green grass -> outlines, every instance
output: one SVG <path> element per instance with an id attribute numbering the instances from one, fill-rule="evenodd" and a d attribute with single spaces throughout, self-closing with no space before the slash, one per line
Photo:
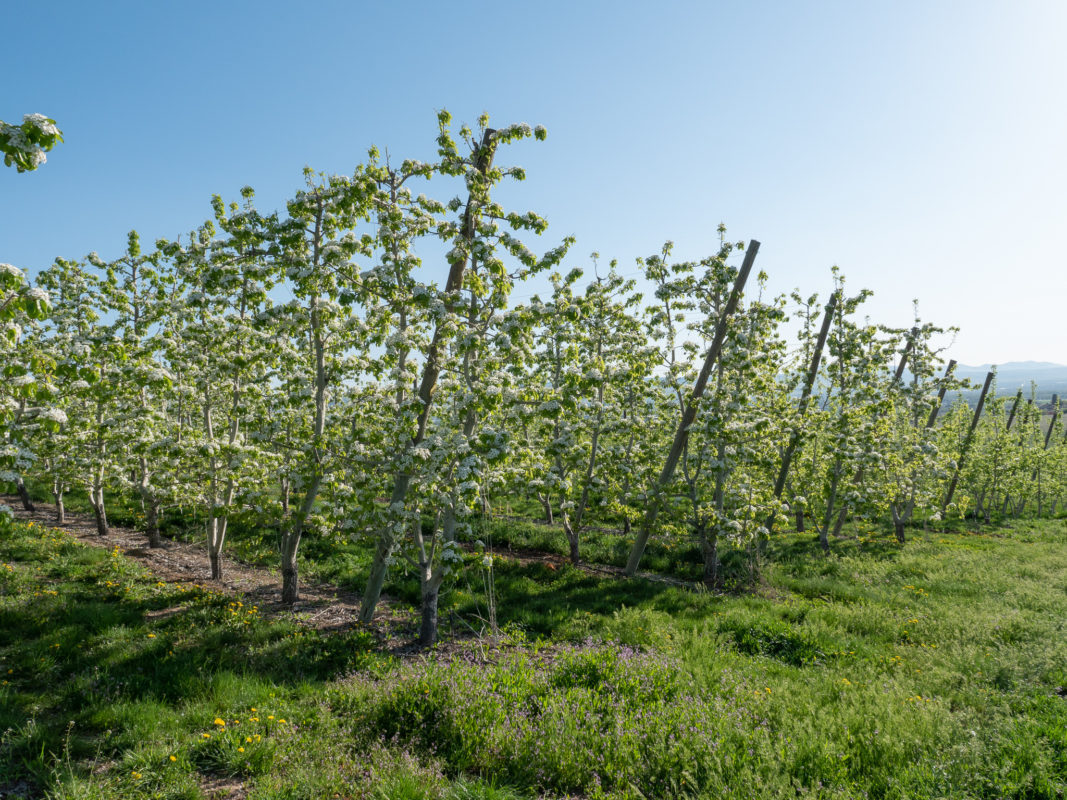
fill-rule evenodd
<path id="1" fill-rule="evenodd" d="M 161 583 L 119 554 L 81 546 L 46 527 L 18 525 L 0 537 L 0 793 L 60 798 L 206 798 L 214 782 L 240 783 L 249 798 L 389 798 L 680 797 L 1063 798 L 1067 781 L 1067 523 L 1059 520 L 980 532 L 915 533 L 904 547 L 865 528 L 823 558 L 810 536 L 780 535 L 773 541 L 757 587 L 721 596 L 645 580 L 626 581 L 509 559 L 502 539 L 525 547 L 536 530 L 493 531 L 498 614 L 509 633 L 502 648 L 472 639 L 445 657 L 401 658 L 382 652 L 372 631 L 316 632 L 293 617 L 267 619 L 252 605 L 202 587 Z M 443 630 L 467 631 L 486 615 L 483 575 L 473 555 L 443 600 Z M 305 573 L 358 585 L 366 564 L 358 546 L 312 542 L 305 557 Z M 410 576 L 396 575 L 389 591 L 413 605 L 418 590 Z M 264 543 L 250 534 L 242 537 L 251 551 Z"/>

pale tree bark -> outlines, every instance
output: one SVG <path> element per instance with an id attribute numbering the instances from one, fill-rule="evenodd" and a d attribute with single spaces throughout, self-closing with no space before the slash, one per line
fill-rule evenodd
<path id="1" fill-rule="evenodd" d="M 52 494 L 55 506 L 55 520 L 57 524 L 65 524 L 65 514 L 64 497 L 66 489 L 65 485 L 59 480 L 53 481 Z"/>
<path id="2" fill-rule="evenodd" d="M 316 372 L 315 389 L 315 416 L 313 426 L 313 443 L 311 452 L 308 457 L 312 475 L 299 508 L 289 524 L 283 532 L 281 544 L 282 602 L 288 604 L 296 602 L 299 595 L 297 555 L 308 518 L 313 510 L 323 478 L 323 454 L 322 449 L 326 418 L 327 390 L 327 376 L 325 362 L 325 348 L 317 296 L 311 302 L 312 347 Z M 316 252 L 318 248 L 318 239 L 316 235 Z"/>
<path id="3" fill-rule="evenodd" d="M 625 572 L 631 578 L 637 570 L 660 509 L 662 494 L 672 479 L 680 457 L 689 437 L 689 431 L 695 420 L 699 403 L 725 340 L 728 322 L 735 310 L 761 244 L 755 240 L 751 240 L 741 267 L 726 305 L 717 323 L 714 338 L 705 358 L 704 364 L 685 405 L 674 439 L 663 468 L 650 494 L 650 499 L 643 523 L 630 553 Z"/>
<path id="4" fill-rule="evenodd" d="M 424 441 L 435 387 L 441 370 L 440 360 L 445 346 L 446 325 L 440 322 L 435 327 L 426 355 L 417 392 L 421 407 L 414 436 L 403 445 L 403 456 L 407 456 Z M 360 620 L 367 624 L 372 620 L 383 588 L 389 560 L 393 554 L 395 543 L 394 533 L 390 530 L 380 532 L 360 612 Z M 445 287 L 446 309 L 449 314 L 455 311 L 455 297 L 462 288 L 469 257 L 463 252 L 451 264 Z M 397 474 L 390 498 L 390 508 L 404 507 L 413 475 L 410 467 L 405 467 Z M 486 129 L 477 156 L 476 169 L 485 176 L 491 166 L 495 148 L 493 138 L 494 130 Z M 468 242 L 473 241 L 476 231 L 477 201 L 472 192 L 465 207 L 462 235 Z"/>

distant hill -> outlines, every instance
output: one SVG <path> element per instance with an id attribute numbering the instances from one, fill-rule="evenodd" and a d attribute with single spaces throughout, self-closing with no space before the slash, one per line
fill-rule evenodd
<path id="1" fill-rule="evenodd" d="M 1053 393 L 1067 399 L 1067 365 L 1048 362 L 1022 361 L 993 365 L 987 364 L 974 366 L 958 364 L 956 371 L 958 377 L 967 378 L 979 384 L 983 383 L 987 372 L 995 366 L 997 375 L 996 382 L 998 395 L 1013 395 L 1021 388 L 1028 399 L 1032 382 L 1036 384 L 1036 399 L 1039 404 L 1049 403 Z M 968 402 L 977 402 L 978 390 L 963 393 Z"/>

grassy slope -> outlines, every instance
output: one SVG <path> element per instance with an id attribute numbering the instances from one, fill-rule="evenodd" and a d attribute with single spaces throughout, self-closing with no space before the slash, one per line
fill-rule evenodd
<path id="1" fill-rule="evenodd" d="M 645 581 L 621 582 L 572 569 L 502 560 L 495 571 L 501 619 L 512 624 L 511 646 L 490 653 L 476 642 L 452 660 L 398 661 L 377 651 L 370 633 L 319 634 L 292 620 L 266 621 L 253 609 L 203 589 L 160 584 L 118 555 L 81 547 L 46 529 L 21 527 L 0 540 L 0 791 L 20 787 L 61 797 L 201 797 L 209 780 L 241 782 L 250 797 L 535 797 L 540 795 L 766 797 L 1062 797 L 1067 781 L 1067 587 L 1067 530 L 1063 520 L 987 535 L 934 533 L 900 547 L 862 533 L 824 559 L 806 538 L 788 535 L 776 539 L 758 594 L 721 597 Z M 461 620 L 484 608 L 481 573 L 473 556 L 447 601 Z M 363 566 L 354 549 L 305 565 L 324 576 L 357 582 Z M 411 581 L 396 580 L 394 595 L 411 596 Z M 541 533 L 518 531 L 517 545 Z M 610 556 L 611 540 L 592 543 Z"/>

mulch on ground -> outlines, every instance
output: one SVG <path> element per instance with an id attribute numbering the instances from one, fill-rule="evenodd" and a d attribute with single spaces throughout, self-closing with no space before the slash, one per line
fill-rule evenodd
<path id="1" fill-rule="evenodd" d="M 171 583 L 197 585 L 243 598 L 246 603 L 256 604 L 264 616 L 295 615 L 302 624 L 321 630 L 342 630 L 356 626 L 361 599 L 359 595 L 336 586 L 301 581 L 299 601 L 290 606 L 280 602 L 281 584 L 280 569 L 255 566 L 223 558 L 223 579 L 215 581 L 210 578 L 210 566 L 205 542 L 177 542 L 164 538 L 164 547 L 150 548 L 145 533 L 114 525 L 107 536 L 98 535 L 93 517 L 68 511 L 62 524 L 56 522 L 55 506 L 37 501 L 34 512 L 25 511 L 18 497 L 0 497 L 0 503 L 11 507 L 16 518 L 62 532 L 89 546 L 110 550 L 117 547 L 122 554 L 142 565 L 161 580 Z M 383 636 L 397 632 L 396 627 L 410 625 L 410 619 L 402 619 L 388 601 L 383 600 L 375 617 L 375 626 Z"/>

